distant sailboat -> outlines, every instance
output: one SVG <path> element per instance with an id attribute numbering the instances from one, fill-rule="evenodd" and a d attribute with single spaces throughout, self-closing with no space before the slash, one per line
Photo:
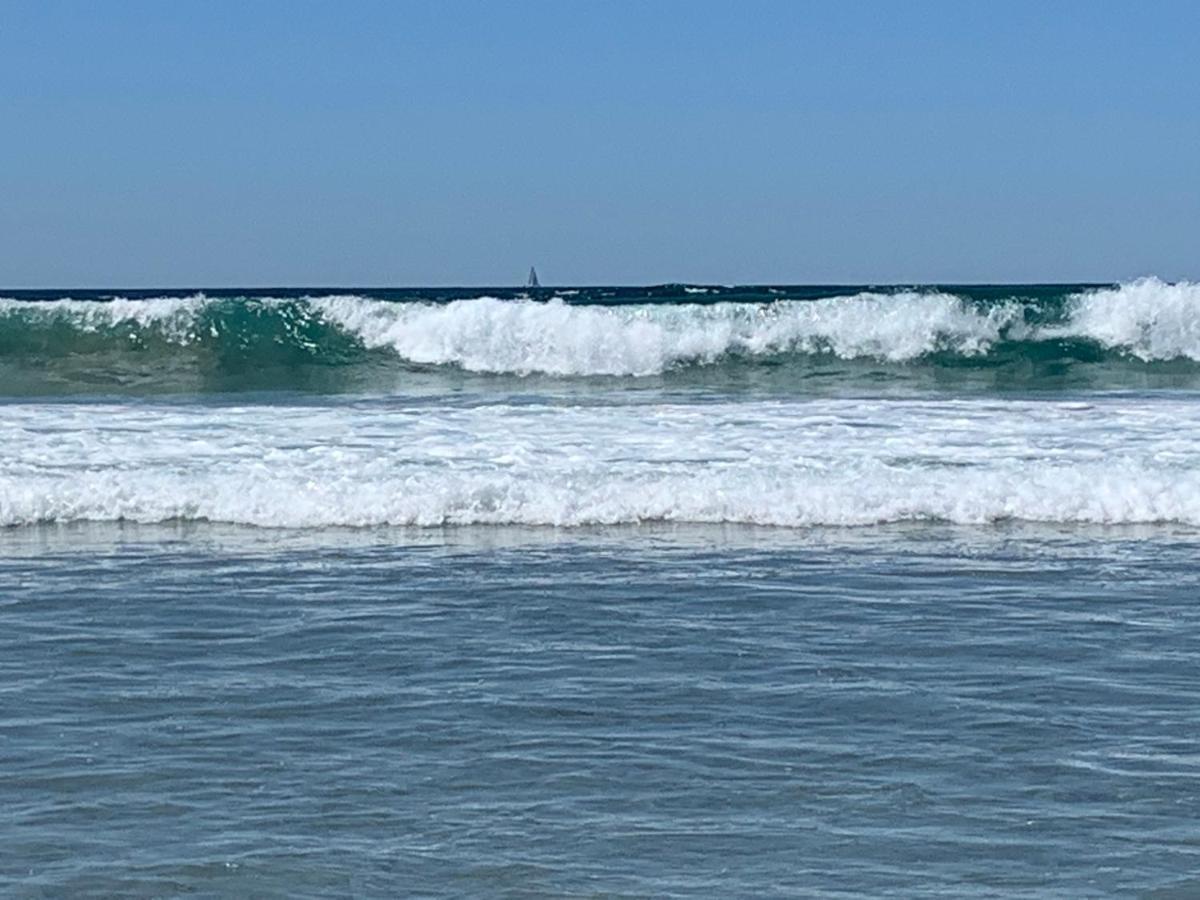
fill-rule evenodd
<path id="1" fill-rule="evenodd" d="M 539 288 L 540 284 L 538 278 L 535 267 L 531 266 L 528 277 L 526 287 L 529 288 Z"/>

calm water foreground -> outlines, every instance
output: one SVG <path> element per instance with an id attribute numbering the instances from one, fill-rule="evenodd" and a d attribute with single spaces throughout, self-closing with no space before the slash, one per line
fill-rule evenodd
<path id="1" fill-rule="evenodd" d="M 767 529 L 748 526 L 637 526 L 573 529 L 501 527 L 279 531 L 208 524 L 146 525 L 95 523 L 0 530 L 0 893 L 13 896 L 772 896 L 1196 896 L 1200 891 L 1200 609 L 1197 605 L 1199 532 L 1180 526 L 897 525 L 865 529 Z"/>

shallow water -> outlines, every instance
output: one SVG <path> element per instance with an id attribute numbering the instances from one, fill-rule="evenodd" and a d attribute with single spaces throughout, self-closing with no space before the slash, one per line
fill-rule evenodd
<path id="1" fill-rule="evenodd" d="M 1200 758 L 1194 745 L 1200 696 L 1200 608 L 1196 607 L 1198 532 L 1176 529 L 907 526 L 853 531 L 660 526 L 607 529 L 391 529 L 276 532 L 215 526 L 90 525 L 7 530 L 0 538 L 0 670 L 4 715 L 0 734 L 1 876 L 19 896 L 199 894 L 297 896 L 368 894 L 670 895 L 1125 896 L 1162 887 L 1186 890 L 1200 863 Z"/>

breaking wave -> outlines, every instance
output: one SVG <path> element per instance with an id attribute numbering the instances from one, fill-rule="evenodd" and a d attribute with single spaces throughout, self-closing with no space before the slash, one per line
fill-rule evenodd
<path id="1" fill-rule="evenodd" d="M 422 364 L 455 365 L 471 371 L 555 375 L 652 375 L 683 364 L 711 364 L 727 357 L 831 354 L 844 359 L 873 358 L 899 363 L 937 352 L 969 356 L 985 352 L 1020 315 L 1020 307 L 1010 303 L 982 311 L 969 309 L 960 299 L 946 294 L 905 292 L 896 294 L 864 294 L 811 301 L 777 301 L 766 304 L 741 303 L 644 305 L 623 308 L 568 305 L 562 302 L 507 301 L 488 297 L 439 305 L 413 304 L 401 305 L 343 297 L 323 298 L 311 301 L 324 318 L 357 337 L 368 348 L 389 348 L 403 359 Z"/>
<path id="2" fill-rule="evenodd" d="M 1097 290 L 1073 296 L 1069 300 L 1067 321 L 1061 326 L 1042 329 L 1038 334 L 1040 339 L 1075 338 L 1091 340 L 1103 347 L 1126 353 L 1144 361 L 1157 361 L 1181 358 L 1200 362 L 1200 284 L 1185 282 L 1169 284 L 1155 278 L 1145 278 L 1119 287 Z"/>
<path id="3" fill-rule="evenodd" d="M 151 522 L 201 520 L 271 527 L 509 524 L 567 527 L 648 522 L 739 523 L 790 527 L 928 521 L 978 524 L 1002 521 L 1117 524 L 1168 522 L 1200 525 L 1200 428 L 1188 400 L 1106 398 L 1093 404 L 1032 401 L 769 401 L 633 406 L 482 405 L 459 408 L 396 405 L 387 401 L 319 406 L 93 405 L 83 417 L 77 404 L 13 404 L 0 419 L 0 525 L 86 520 Z"/>
<path id="4" fill-rule="evenodd" d="M 590 302 L 588 293 L 541 300 L 485 296 L 468 299 L 396 301 L 357 295 L 272 297 L 258 295 L 36 300 L 0 298 L 0 365 L 50 367 L 85 361 L 91 378 L 164 368 L 222 375 L 227 389 L 240 374 L 369 365 L 394 369 L 444 367 L 472 373 L 562 376 L 654 376 L 724 364 L 777 366 L 816 360 L 857 361 L 894 366 L 986 366 L 1053 362 L 1200 363 L 1200 284 L 1146 278 L 1118 286 L 1060 294 L 973 296 L 970 291 L 914 290 L 864 291 L 815 299 L 780 298 L 777 289 L 739 292 L 737 300 L 724 300 L 720 289 L 681 294 L 675 302 Z"/>
<path id="5" fill-rule="evenodd" d="M 751 524 L 784 527 L 849 526 L 928 521 L 978 525 L 1006 521 L 1076 524 L 1200 523 L 1200 474 L 1179 475 L 1127 467 L 1097 465 L 1074 468 L 1043 466 L 1021 472 L 931 473 L 858 472 L 836 477 L 815 473 L 790 478 L 752 473 L 664 474 L 653 480 L 630 478 L 545 480 L 532 477 L 431 475 L 343 485 L 335 479 L 320 485 L 278 477 L 261 478 L 214 473 L 192 478 L 165 473 L 145 479 L 126 473 L 82 473 L 70 482 L 0 479 L 0 526 L 77 521 L 206 521 L 281 528 L 472 525 L 477 524 L 570 527 L 654 522 Z"/>

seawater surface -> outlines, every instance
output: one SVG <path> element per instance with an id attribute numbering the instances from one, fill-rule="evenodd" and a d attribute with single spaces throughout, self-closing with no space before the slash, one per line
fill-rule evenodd
<path id="1" fill-rule="evenodd" d="M 1200 613 L 1196 608 L 1200 500 L 1200 286 L 1146 279 L 1122 285 L 586 288 L 551 290 L 0 292 L 0 889 L 19 896 L 675 895 L 1188 896 L 1200 889 Z"/>

